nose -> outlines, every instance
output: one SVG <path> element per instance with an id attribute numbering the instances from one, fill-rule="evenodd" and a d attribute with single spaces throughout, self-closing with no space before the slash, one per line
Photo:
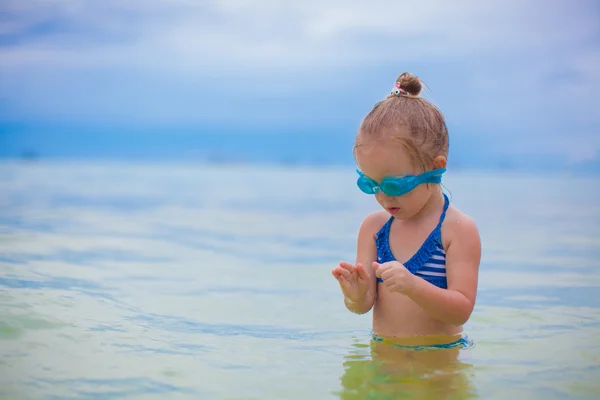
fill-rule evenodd
<path id="1" fill-rule="evenodd" d="M 384 193 L 381 190 L 375 194 L 375 196 L 378 202 L 382 203 L 386 203 L 391 197 Z"/>

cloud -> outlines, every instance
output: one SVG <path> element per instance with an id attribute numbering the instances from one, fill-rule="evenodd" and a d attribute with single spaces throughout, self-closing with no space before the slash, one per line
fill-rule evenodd
<path id="1" fill-rule="evenodd" d="M 408 2 L 391 1 L 353 2 L 334 0 L 326 2 L 311 0 L 300 2 L 254 1 L 191 1 L 183 0 L 150 2 L 138 0 L 125 2 L 114 0 L 100 2 L 67 0 L 34 0 L 23 4 L 15 2 L 8 4 L 1 41 L 19 45 L 3 47 L 3 57 L 10 66 L 39 61 L 63 65 L 133 65 L 146 68 L 161 67 L 191 71 L 210 68 L 235 67 L 236 63 L 243 63 L 245 68 L 284 68 L 336 66 L 359 62 L 411 60 L 444 56 L 456 59 L 476 52 L 480 55 L 512 55 L 533 51 L 538 53 L 560 49 L 569 53 L 569 46 L 589 38 L 598 32 L 596 17 L 584 7 L 578 8 L 567 2 L 518 1 L 493 2 L 459 1 L 450 3 L 434 1 Z M 568 31 L 559 27 L 568 25 Z"/>
<path id="2" fill-rule="evenodd" d="M 600 126 L 598 93 L 600 89 L 600 52 L 597 2 L 539 1 L 390 1 L 230 1 L 131 1 L 33 0 L 7 3 L 0 14 L 0 118 L 7 120 L 46 119 L 69 121 L 151 123 L 227 123 L 237 119 L 253 124 L 323 124 L 341 129 L 353 127 L 370 105 L 382 97 L 397 74 L 408 69 L 423 77 L 432 90 L 429 94 L 447 115 L 458 137 L 481 136 L 482 132 L 504 146 L 537 142 L 539 147 L 554 149 L 566 132 L 575 140 L 597 146 L 590 138 Z"/>

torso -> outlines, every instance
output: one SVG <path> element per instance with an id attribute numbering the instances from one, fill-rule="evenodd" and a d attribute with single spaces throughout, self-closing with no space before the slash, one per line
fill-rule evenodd
<path id="1" fill-rule="evenodd" d="M 401 262 L 410 272 L 445 290 L 447 286 L 446 278 L 445 251 L 449 244 L 443 238 L 445 216 L 454 212 L 453 207 L 449 206 L 447 197 L 443 212 L 419 225 L 409 225 L 402 221 L 389 218 L 375 236 L 379 263 L 395 260 Z M 389 291 L 385 286 L 378 282 L 376 301 L 373 310 L 373 333 L 386 337 L 402 337 L 420 335 L 455 335 L 461 332 L 462 328 L 442 322 L 433 318 L 410 298 L 399 293 Z"/>

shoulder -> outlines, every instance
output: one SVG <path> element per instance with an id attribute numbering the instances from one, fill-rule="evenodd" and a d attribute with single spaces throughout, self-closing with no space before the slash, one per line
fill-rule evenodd
<path id="1" fill-rule="evenodd" d="M 390 215 L 384 210 L 380 210 L 371 213 L 367 215 L 361 223 L 359 233 L 364 236 L 369 236 L 374 238 L 377 233 L 386 223 L 390 219 Z"/>
<path id="2" fill-rule="evenodd" d="M 446 217 L 442 226 L 442 233 L 444 245 L 445 248 L 450 248 L 454 242 L 454 244 L 461 243 L 461 247 L 466 246 L 479 248 L 481 246 L 479 230 L 475 221 L 472 217 L 451 205 L 448 209 Z"/>

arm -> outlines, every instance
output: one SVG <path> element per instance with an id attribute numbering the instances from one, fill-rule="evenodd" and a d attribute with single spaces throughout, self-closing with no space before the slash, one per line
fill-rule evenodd
<path id="1" fill-rule="evenodd" d="M 481 243 L 477 228 L 473 220 L 464 216 L 459 220 L 455 221 L 450 243 L 446 252 L 446 270 L 448 285 L 448 289 L 441 289 L 420 278 L 416 277 L 411 288 L 406 294 L 433 317 L 443 322 L 459 326 L 465 323 L 469 318 L 475 305 L 479 266 L 481 255 Z"/>
<path id="2" fill-rule="evenodd" d="M 375 242 L 375 235 L 387 219 L 387 213 L 376 212 L 367 216 L 360 226 L 357 241 L 356 265 L 360 265 L 369 276 L 368 281 L 369 287 L 362 301 L 353 302 L 345 296 L 344 301 L 347 308 L 352 312 L 359 314 L 367 313 L 374 305 L 377 293 L 377 283 L 375 274 L 372 268 L 372 263 L 377 260 L 377 252 Z"/>

